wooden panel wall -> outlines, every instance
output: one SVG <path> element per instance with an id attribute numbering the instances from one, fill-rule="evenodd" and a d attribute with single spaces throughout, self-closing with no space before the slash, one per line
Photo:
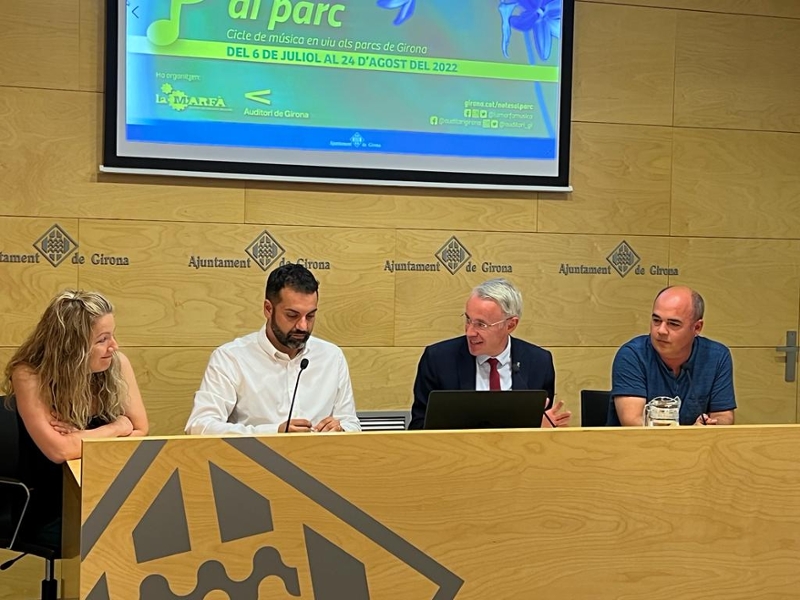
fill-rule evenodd
<path id="1" fill-rule="evenodd" d="M 101 175 L 104 3 L 99 0 L 44 0 L 33 10 L 25 0 L 2 0 L 0 12 L 0 253 L 37 256 L 33 244 L 56 224 L 73 240 L 61 264 L 0 262 L 0 357 L 4 362 L 34 324 L 49 298 L 65 286 L 95 288 L 107 293 L 118 306 L 119 339 L 135 365 L 155 434 L 180 433 L 209 354 L 215 346 L 260 326 L 265 271 L 253 262 L 244 269 L 194 269 L 191 257 L 247 259 L 246 248 L 265 232 L 284 249 L 283 260 L 307 259 L 331 268 L 315 270 L 323 285 L 318 333 L 345 348 L 359 409 L 407 408 L 417 360 L 425 344 L 460 334 L 463 305 L 470 288 L 508 264 L 527 301 L 519 334 L 554 351 L 558 376 L 558 396 L 577 412 L 580 388 L 608 388 L 615 347 L 647 329 L 652 296 L 667 283 L 695 285 L 708 299 L 707 334 L 733 346 L 741 422 L 763 423 L 797 420 L 797 386 L 783 381 L 784 356 L 774 350 L 800 319 L 800 68 L 795 47 L 800 36 L 800 3 L 781 0 L 577 0 L 571 195 L 500 193 L 257 183 Z M 456 273 L 392 271 L 391 265 L 408 261 L 438 264 L 436 253 L 455 236 L 471 257 Z M 640 257 L 639 272 L 594 275 L 562 274 L 570 266 L 609 266 L 607 259 L 623 241 Z M 3 574 L 0 598 L 35 593 L 37 579 L 21 566 Z M 93 264 L 125 258 L 128 265 Z"/>

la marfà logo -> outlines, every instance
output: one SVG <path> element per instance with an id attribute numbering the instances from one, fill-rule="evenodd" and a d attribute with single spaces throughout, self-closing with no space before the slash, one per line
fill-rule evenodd
<path id="1" fill-rule="evenodd" d="M 621 277 L 625 277 L 640 261 L 640 257 L 627 242 L 623 240 L 607 257 L 608 262 L 617 272 Z"/>
<path id="2" fill-rule="evenodd" d="M 57 224 L 54 224 L 49 230 L 36 241 L 33 245 L 50 264 L 55 267 L 62 263 L 68 256 L 77 250 L 78 244 L 70 237 L 66 231 Z"/>
<path id="3" fill-rule="evenodd" d="M 160 93 L 156 93 L 156 104 L 163 104 L 167 105 L 174 110 L 180 112 L 190 108 L 213 110 L 230 110 L 221 96 L 196 96 L 190 95 L 182 90 L 174 88 L 170 83 L 163 83 L 160 88 Z"/>
<path id="4" fill-rule="evenodd" d="M 284 249 L 266 229 L 245 249 L 247 253 L 263 271 L 267 271 L 271 265 L 285 253 Z"/>
<path id="5" fill-rule="evenodd" d="M 455 274 L 468 262 L 472 255 L 462 243 L 453 235 L 436 253 L 436 257 L 440 262 L 451 274 Z"/>

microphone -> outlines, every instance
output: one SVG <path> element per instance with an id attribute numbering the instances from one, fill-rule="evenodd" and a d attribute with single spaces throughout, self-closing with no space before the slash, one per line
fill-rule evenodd
<path id="1" fill-rule="evenodd" d="M 681 365 L 681 371 L 685 373 L 689 381 L 689 387 L 687 393 L 687 397 L 691 389 L 693 383 L 692 378 L 692 366 L 687 364 Z"/>
<path id="2" fill-rule="evenodd" d="M 516 362 L 512 364 L 512 373 L 516 374 L 517 373 L 519 372 L 521 367 L 520 362 Z"/>
<path id="3" fill-rule="evenodd" d="M 284 433 L 288 433 L 292 414 L 299 383 L 300 376 L 304 370 L 308 367 L 309 361 L 307 358 L 303 358 L 300 364 L 300 369 L 297 378 L 288 414 L 285 428 Z"/>

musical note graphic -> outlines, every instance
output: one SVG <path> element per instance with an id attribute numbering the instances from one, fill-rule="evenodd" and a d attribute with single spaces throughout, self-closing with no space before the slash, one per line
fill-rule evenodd
<path id="1" fill-rule="evenodd" d="M 180 18 L 182 9 L 184 5 L 196 4 L 204 0 L 171 0 L 170 13 L 169 19 L 158 20 L 151 23 L 147 30 L 147 37 L 150 42 L 159 46 L 164 46 L 172 44 L 179 38 Z"/>

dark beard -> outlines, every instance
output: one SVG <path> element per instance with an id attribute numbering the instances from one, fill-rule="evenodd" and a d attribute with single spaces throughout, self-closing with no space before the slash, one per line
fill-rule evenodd
<path id="1" fill-rule="evenodd" d="M 286 333 L 280 330 L 272 319 L 270 321 L 270 327 L 277 341 L 282 345 L 290 349 L 303 349 L 310 336 L 310 333 L 293 329 Z M 303 334 L 303 339 L 292 337 L 293 334 Z"/>

